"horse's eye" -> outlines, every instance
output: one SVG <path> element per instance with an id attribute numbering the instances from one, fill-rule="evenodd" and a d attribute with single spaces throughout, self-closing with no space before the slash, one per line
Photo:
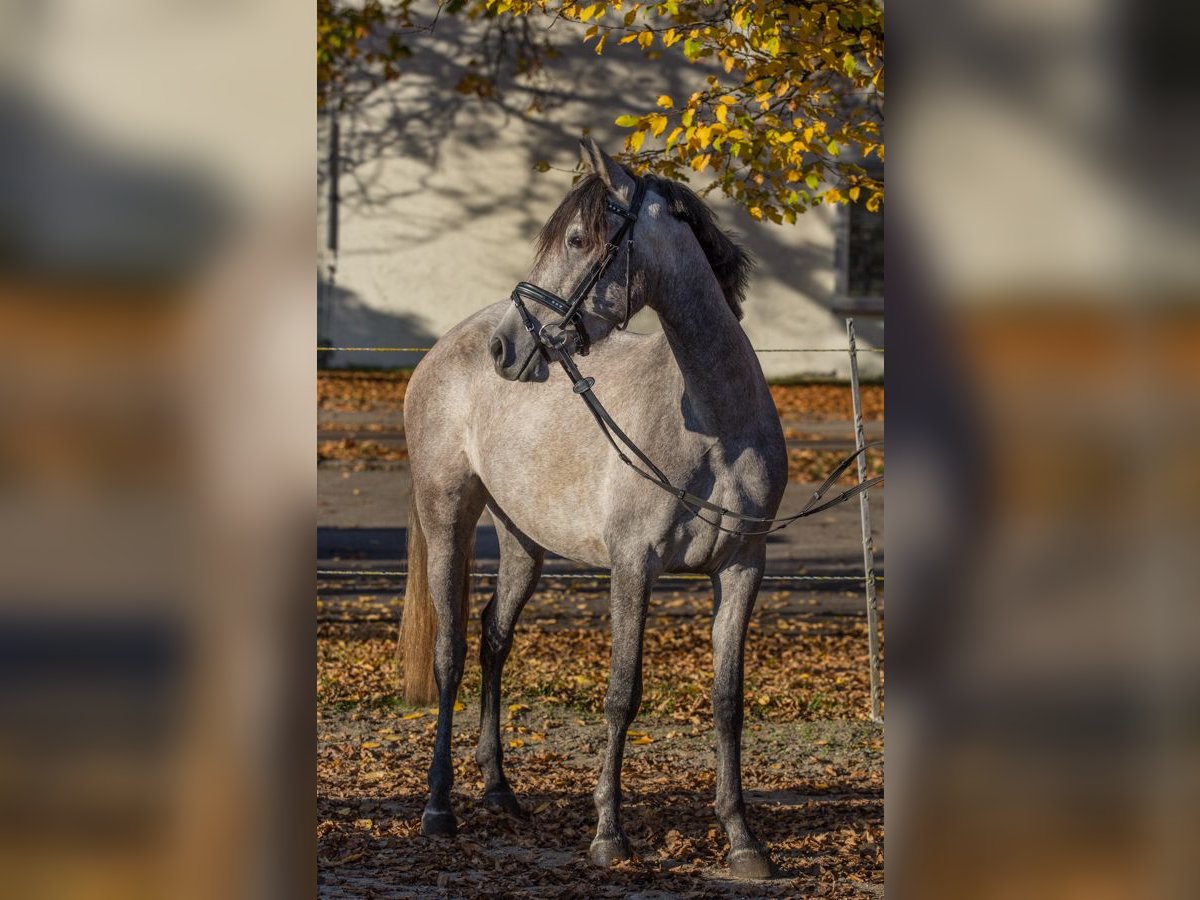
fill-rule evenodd
<path id="1" fill-rule="evenodd" d="M 576 233 L 569 235 L 567 242 L 570 247 L 574 249 L 581 249 L 584 245 L 583 235 Z"/>

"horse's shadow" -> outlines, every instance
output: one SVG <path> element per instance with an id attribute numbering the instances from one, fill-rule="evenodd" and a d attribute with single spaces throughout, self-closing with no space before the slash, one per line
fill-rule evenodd
<path id="1" fill-rule="evenodd" d="M 321 818 L 332 817 L 335 806 L 344 810 L 340 817 L 351 821 L 370 814 L 382 833 L 376 848 L 380 859 L 413 859 L 453 848 L 456 842 L 488 857 L 505 858 L 516 855 L 536 863 L 531 870 L 586 864 L 586 852 L 594 830 L 595 807 L 588 791 L 540 791 L 520 795 L 523 806 L 532 813 L 521 819 L 486 808 L 477 795 L 455 790 L 454 801 L 459 820 L 459 835 L 451 841 L 432 841 L 420 835 L 419 822 L 426 795 L 402 793 L 384 797 L 361 796 L 319 800 Z M 698 873 L 722 878 L 727 843 L 716 821 L 710 786 L 704 790 L 666 788 L 649 791 L 628 790 L 622 819 L 636 858 L 633 865 L 641 878 L 654 878 L 656 887 L 670 890 L 682 866 L 692 880 Z M 749 817 L 759 838 L 770 847 L 781 879 L 811 877 L 817 864 L 813 853 L 797 838 L 815 838 L 816 845 L 833 845 L 833 837 L 849 829 L 857 832 L 883 826 L 883 789 L 857 789 L 811 795 L 789 790 L 747 791 Z"/>

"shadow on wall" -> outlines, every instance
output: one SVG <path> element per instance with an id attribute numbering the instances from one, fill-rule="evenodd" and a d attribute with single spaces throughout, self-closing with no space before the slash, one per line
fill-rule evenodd
<path id="1" fill-rule="evenodd" d="M 409 41 L 413 53 L 400 80 L 366 93 L 364 100 L 341 114 L 341 200 L 343 215 L 394 220 L 398 238 L 408 247 L 430 243 L 471 220 L 485 219 L 498 208 L 520 212 L 519 231 L 531 241 L 560 196 L 553 188 L 566 189 L 570 179 L 562 173 L 542 175 L 533 170 L 542 160 L 559 169 L 574 166 L 579 135 L 587 129 L 611 152 L 621 151 L 625 131 L 612 124 L 619 114 L 652 107 L 661 93 L 680 100 L 701 88 L 712 67 L 671 54 L 648 67 L 637 45 L 608 47 L 601 58 L 580 41 L 580 31 L 564 28 L 554 41 L 559 55 L 545 60 L 548 78 L 536 93 L 520 83 L 505 82 L 499 95 L 484 101 L 455 90 L 476 54 L 480 23 L 443 16 L 434 32 Z M 844 330 L 840 315 L 831 312 L 833 248 L 819 240 L 802 240 L 797 230 L 756 222 L 729 202 L 714 202 L 724 225 L 738 231 L 758 262 L 749 301 L 770 282 L 795 296 L 797 303 L 814 303 L 829 311 L 837 330 Z M 483 191 L 475 178 L 446 179 L 453 166 L 454 144 L 495 152 L 495 174 Z M 855 322 L 861 342 L 882 347 L 883 325 L 878 319 Z M 832 228 L 832 211 L 821 208 L 805 214 Z M 400 178 L 392 163 L 415 160 L 421 164 Z M 318 178 L 323 183 L 328 178 L 327 153 L 323 150 Z M 320 146 L 327 147 L 328 124 L 323 117 L 319 125 Z M 435 207 L 412 200 L 433 193 L 439 198 Z M 382 365 L 402 364 L 389 354 Z"/>
<path id="2" fill-rule="evenodd" d="M 318 333 L 321 346 L 346 347 L 430 347 L 438 339 L 411 314 L 379 311 L 364 303 L 356 292 L 329 283 L 325 275 L 318 275 Z M 412 368 L 419 362 L 423 353 L 348 352 L 333 351 L 319 353 L 319 365 L 323 368 Z"/>

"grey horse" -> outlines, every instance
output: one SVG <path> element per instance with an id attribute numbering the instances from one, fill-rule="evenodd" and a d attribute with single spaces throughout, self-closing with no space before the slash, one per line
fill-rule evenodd
<path id="1" fill-rule="evenodd" d="M 486 507 L 499 535 L 500 561 L 495 595 L 483 610 L 481 728 L 476 758 L 485 778 L 485 803 L 517 815 L 524 814 L 502 770 L 500 680 L 521 610 L 536 587 L 546 551 L 611 571 L 611 664 L 606 702 L 607 747 L 594 796 L 599 822 L 588 856 L 601 866 L 631 855 L 620 816 L 620 778 L 626 735 L 641 703 L 644 626 L 652 587 L 661 573 L 706 573 L 715 591 L 713 702 L 717 748 L 716 812 L 730 842 L 729 867 L 739 877 L 766 878 L 774 874 L 774 864 L 747 824 L 741 781 L 744 641 L 764 569 L 766 538 L 719 531 L 620 462 L 563 373 L 550 364 L 513 305 L 503 301 L 479 311 L 446 334 L 418 366 L 408 387 L 404 408 L 412 481 L 408 583 L 398 651 L 410 702 L 438 702 L 439 715 L 422 832 L 429 836 L 454 836 L 451 747 L 453 709 L 464 668 L 469 566 L 474 528 Z M 750 261 L 695 194 L 679 183 L 648 176 L 646 194 L 632 236 L 584 304 L 581 321 L 593 348 L 584 365 L 614 418 L 676 485 L 733 511 L 761 517 L 775 516 L 788 477 L 782 428 L 757 357 L 738 320 Z M 628 205 L 636 185 L 632 174 L 585 138 L 581 153 L 587 173 L 552 215 L 540 235 L 529 282 L 566 297 L 620 223 L 607 201 Z M 658 313 L 663 331 L 640 336 L 617 327 L 645 304 Z M 555 319 L 549 308 L 530 311 L 540 324 Z"/>

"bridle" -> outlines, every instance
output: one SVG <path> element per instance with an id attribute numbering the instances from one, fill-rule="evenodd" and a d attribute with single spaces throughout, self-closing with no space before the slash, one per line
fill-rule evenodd
<path id="1" fill-rule="evenodd" d="M 606 242 L 603 253 L 589 268 L 567 299 L 527 281 L 518 282 L 511 295 L 511 299 L 518 311 L 526 328 L 535 339 L 535 346 L 552 358 L 552 354 L 576 352 L 580 355 L 588 355 L 590 343 L 582 317 L 582 305 L 620 252 L 622 243 L 626 244 L 626 309 L 622 321 L 616 325 L 622 330 L 628 325 L 632 303 L 630 292 L 630 264 L 633 247 L 632 233 L 646 193 L 646 181 L 642 178 L 635 178 L 635 188 L 628 208 L 606 197 L 606 207 L 608 211 L 622 217 L 623 221 L 611 238 Z M 559 314 L 560 319 L 540 325 L 524 304 L 524 300 L 536 302 Z M 570 325 L 574 328 L 575 346 L 571 348 L 566 347 L 566 330 Z M 557 329 L 556 335 L 547 333 L 550 328 Z"/>
<path id="2" fill-rule="evenodd" d="M 870 442 L 841 461 L 816 490 L 799 513 L 787 517 L 771 518 L 752 516 L 725 508 L 673 485 L 665 474 L 620 428 L 592 391 L 596 379 L 582 375 L 572 358 L 572 354 L 587 355 L 591 346 L 581 316 L 581 306 L 620 251 L 622 242 L 626 242 L 626 312 L 618 328 L 628 325 L 632 302 L 629 292 L 629 267 L 632 254 L 632 234 L 646 191 L 645 179 L 636 178 L 634 192 L 628 209 L 607 198 L 606 208 L 624 219 L 618 229 L 606 244 L 603 255 L 593 263 L 567 299 L 528 282 L 518 282 L 510 297 L 535 342 L 534 352 L 541 352 L 549 362 L 555 357 L 572 382 L 574 392 L 584 401 L 605 437 L 623 463 L 640 476 L 673 496 L 696 517 L 723 532 L 745 536 L 767 534 L 855 497 L 883 481 L 881 476 L 864 481 L 827 500 L 823 499 L 829 489 L 859 456 L 883 442 Z M 562 316 L 559 320 L 540 325 L 523 304 L 526 299 L 547 307 Z M 725 517 L 764 527 L 753 530 L 725 527 L 721 521 Z M 567 340 L 568 326 L 573 326 L 574 342 Z M 642 465 L 638 465 L 623 451 L 622 444 Z M 716 520 L 704 515 L 702 511 L 718 514 Z M 547 332 L 550 328 L 558 329 L 554 335 Z"/>

